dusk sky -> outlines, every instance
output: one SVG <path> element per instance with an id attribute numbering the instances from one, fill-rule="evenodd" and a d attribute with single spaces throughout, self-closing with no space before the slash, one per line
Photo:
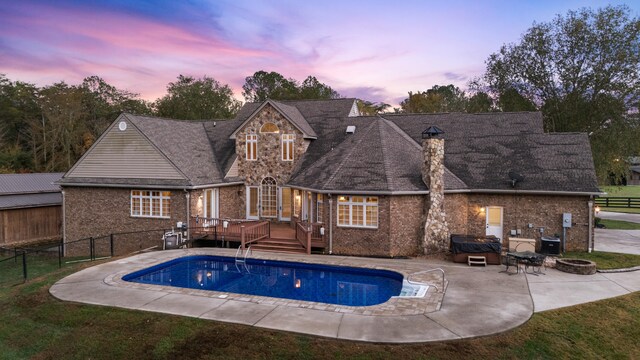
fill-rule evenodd
<path id="1" fill-rule="evenodd" d="M 640 16 L 640 1 L 560 1 L 556 0 L 524 1 L 515 0 L 495 1 L 348 1 L 344 0 L 304 1 L 174 1 L 36 1 L 0 0 L 0 71 L 10 79 L 28 82 L 41 86 L 64 80 L 71 84 L 79 84 L 86 76 L 97 75 L 118 88 L 138 93 L 143 99 L 153 100 L 164 95 L 167 84 L 181 74 L 199 77 L 206 75 L 231 86 L 239 100 L 244 100 L 241 95 L 244 78 L 259 70 L 275 71 L 300 81 L 312 74 L 344 96 L 389 103 L 396 106 L 411 91 L 423 91 L 435 85 L 454 84 L 465 89 L 469 80 L 483 73 L 487 57 L 505 43 L 514 42 L 535 22 L 547 22 L 571 9 L 626 4 L 631 7 L 633 16 Z"/>

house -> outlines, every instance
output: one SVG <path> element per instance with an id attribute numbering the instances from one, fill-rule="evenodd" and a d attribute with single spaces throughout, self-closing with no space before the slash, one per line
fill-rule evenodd
<path id="1" fill-rule="evenodd" d="M 234 120 L 185 121 L 121 114 L 79 161 L 58 181 L 63 189 L 65 209 L 64 237 L 67 241 L 114 232 L 175 227 L 177 222 L 189 222 L 194 226 L 221 226 L 217 219 L 242 219 L 273 224 L 305 224 L 302 231 L 313 231 L 316 246 L 334 254 L 402 257 L 447 247 L 449 234 L 497 235 L 506 247 L 510 235 L 531 238 L 563 233 L 562 213 L 572 213 L 571 227 L 567 229 L 566 246 L 568 250 L 588 250 L 592 237 L 593 197 L 599 194 L 588 137 L 581 133 L 544 134 L 540 112 L 465 114 L 461 113 L 359 116 L 355 99 L 299 101 L 272 101 L 245 104 Z M 158 237 L 141 237 L 129 244 L 132 250 L 158 243 Z M 429 128 L 444 131 L 440 134 L 423 133 Z"/>
<path id="2" fill-rule="evenodd" d="M 35 173 L 33 174 L 0 174 L 0 246 L 11 246 L 37 242 L 43 242 L 61 239 L 62 219 L 62 196 L 60 187 L 53 183 L 61 179 L 63 173 Z"/>

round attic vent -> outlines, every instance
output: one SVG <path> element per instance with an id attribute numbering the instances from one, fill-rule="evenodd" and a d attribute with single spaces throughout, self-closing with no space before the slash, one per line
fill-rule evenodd
<path id="1" fill-rule="evenodd" d="M 121 131 L 125 131 L 127 127 L 127 123 L 125 121 L 121 121 L 118 126 L 119 130 Z"/>

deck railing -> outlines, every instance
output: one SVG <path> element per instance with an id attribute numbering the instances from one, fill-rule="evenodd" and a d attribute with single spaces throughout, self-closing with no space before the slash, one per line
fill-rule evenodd
<path id="1" fill-rule="evenodd" d="M 220 239 L 233 240 L 240 240 L 241 236 L 241 227 L 246 224 L 257 223 L 255 220 L 235 219 L 207 218 L 197 216 L 191 218 L 189 227 L 192 236 L 212 236 L 216 240 Z"/>
<path id="2" fill-rule="evenodd" d="M 312 227 L 310 227 L 308 223 L 298 222 L 296 225 L 296 238 L 306 250 L 307 254 L 311 254 L 311 245 L 312 231 Z"/>
<path id="3" fill-rule="evenodd" d="M 270 237 L 270 221 L 262 221 L 257 223 L 249 225 L 245 224 L 240 226 L 240 232 L 241 248 L 245 249 L 247 245 L 258 241 L 262 239 L 266 239 Z"/>

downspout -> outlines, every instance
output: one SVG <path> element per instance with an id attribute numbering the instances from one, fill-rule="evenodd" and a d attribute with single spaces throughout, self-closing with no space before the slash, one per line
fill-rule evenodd
<path id="1" fill-rule="evenodd" d="M 185 194 L 187 204 L 186 205 L 186 216 L 187 214 L 186 220 L 187 236 L 187 240 L 190 240 L 190 227 L 189 229 L 190 221 L 190 192 L 185 189 L 182 191 L 185 191 L 186 195 Z"/>
<path id="2" fill-rule="evenodd" d="M 62 239 L 63 245 L 62 250 L 63 248 L 63 254 L 61 255 L 65 256 L 66 250 L 66 246 L 65 248 L 64 244 L 66 240 L 66 216 L 65 195 L 65 190 L 61 190 L 62 196 Z"/>
<path id="3" fill-rule="evenodd" d="M 329 220 L 329 253 L 331 256 L 332 252 L 332 244 L 333 240 L 332 237 L 333 221 L 333 217 L 332 213 L 333 208 L 332 205 L 333 201 L 332 196 L 331 194 L 328 194 L 329 202 L 330 213 Z"/>
<path id="4" fill-rule="evenodd" d="M 594 247 L 593 240 L 593 225 L 594 221 L 593 216 L 593 194 L 592 196 L 591 194 L 590 199 L 588 202 L 589 219 L 588 232 L 589 230 L 588 239 L 588 252 L 590 253 L 592 252 Z"/>

